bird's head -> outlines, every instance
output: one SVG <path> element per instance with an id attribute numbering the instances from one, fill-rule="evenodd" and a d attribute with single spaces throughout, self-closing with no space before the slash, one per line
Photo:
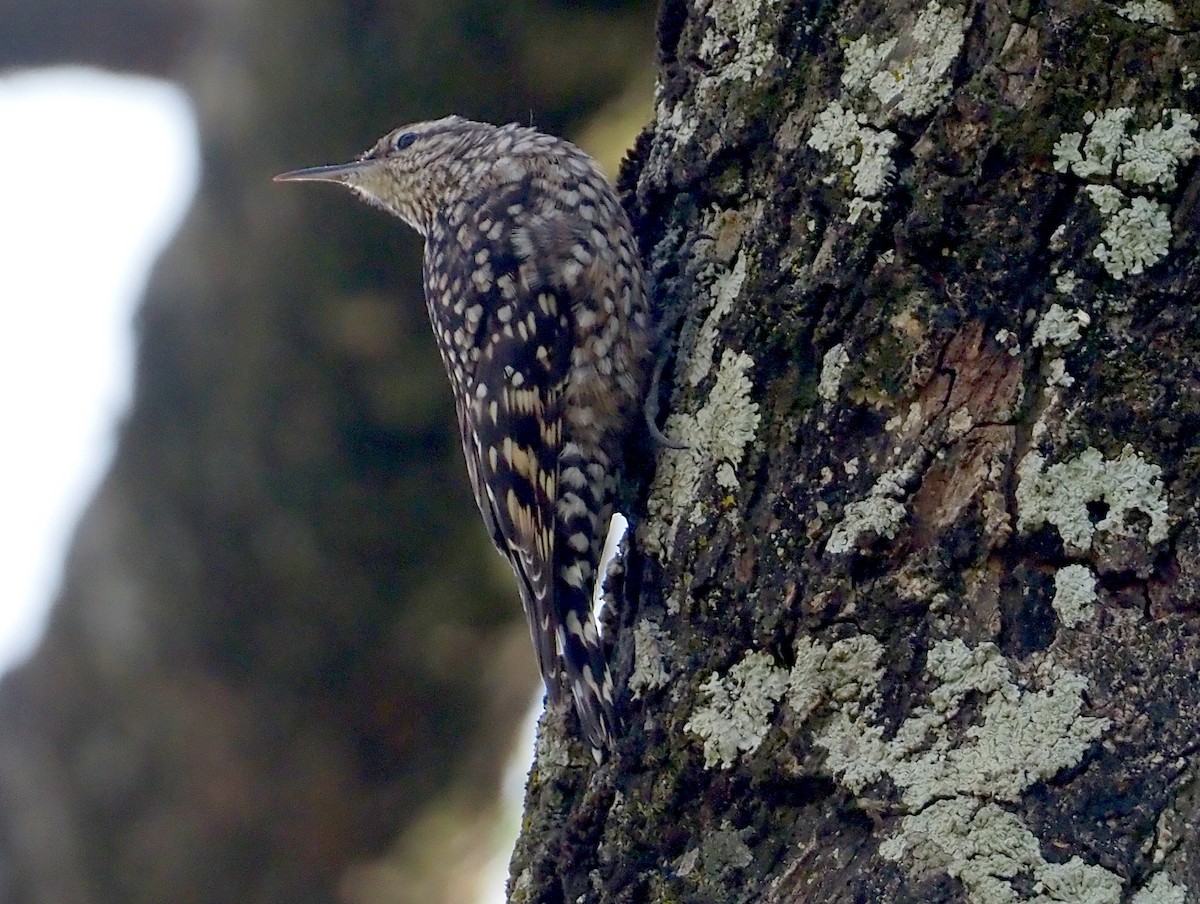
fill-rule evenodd
<path id="1" fill-rule="evenodd" d="M 518 127 L 499 127 L 454 116 L 402 126 L 389 133 L 353 162 L 302 169 L 275 176 L 275 181 L 323 181 L 343 184 L 367 201 L 396 215 L 424 235 L 438 211 L 462 197 L 464 185 L 485 183 L 496 167 L 504 168 L 507 157 L 495 150 L 504 146 L 503 133 L 516 131 Z"/>

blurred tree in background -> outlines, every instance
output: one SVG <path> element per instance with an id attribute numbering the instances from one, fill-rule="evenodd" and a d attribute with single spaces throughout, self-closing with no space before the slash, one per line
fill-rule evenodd
<path id="1" fill-rule="evenodd" d="M 576 138 L 606 105 L 624 118 L 627 136 L 648 106 L 654 15 L 649 0 L 589 3 L 387 0 L 239 3 L 197 0 L 0 0 L 0 68 L 79 63 L 173 79 L 193 98 L 202 144 L 202 184 L 183 231 L 156 267 L 140 312 L 135 396 L 111 470 L 80 524 L 47 636 L 34 658 L 0 682 L 0 900 L 15 904 L 353 902 L 466 902 L 492 830 L 500 774 L 537 680 L 511 574 L 487 548 L 452 428 L 452 407 L 420 298 L 418 241 L 386 217 L 331 191 L 293 191 L 270 183 L 272 174 L 296 166 L 347 159 L 399 122 L 454 113 L 495 121 L 518 120 Z M 137 160 L 124 172 L 78 176 L 137 180 Z"/>

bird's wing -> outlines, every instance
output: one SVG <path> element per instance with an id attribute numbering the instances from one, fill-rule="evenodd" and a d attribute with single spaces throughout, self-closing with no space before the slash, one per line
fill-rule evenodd
<path id="1" fill-rule="evenodd" d="M 571 265 L 572 219 L 551 212 L 523 218 L 519 227 L 497 231 L 484 228 L 502 217 L 494 205 L 519 203 L 511 197 L 496 199 L 476 214 L 481 220 L 475 234 L 490 234 L 486 247 L 463 249 L 473 268 L 463 284 L 469 294 L 465 310 L 478 303 L 483 311 L 473 341 L 480 351 L 468 374 L 459 413 L 469 472 L 483 516 L 496 543 L 516 572 L 539 664 L 550 698 L 558 699 L 566 674 L 585 735 L 596 749 L 609 745 L 613 727 L 612 685 L 591 610 L 599 546 L 595 535 L 608 526 L 598 524 L 604 505 L 596 496 L 595 468 L 607 468 L 570 437 L 565 412 L 576 337 L 576 313 L 590 284 L 575 261 L 575 273 L 564 279 L 563 265 Z"/>

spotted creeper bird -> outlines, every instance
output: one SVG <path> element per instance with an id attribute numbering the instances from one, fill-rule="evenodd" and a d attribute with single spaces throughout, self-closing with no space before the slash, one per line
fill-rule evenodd
<path id="1" fill-rule="evenodd" d="M 616 726 L 612 683 L 592 613 L 592 593 L 611 516 L 626 435 L 638 419 L 650 358 L 650 323 L 643 270 L 628 219 L 614 191 L 589 155 L 565 140 L 515 125 L 495 126 L 454 116 L 398 128 L 352 163 L 287 172 L 276 179 L 336 182 L 403 220 L 425 237 L 423 274 L 428 313 L 453 392 L 469 476 L 481 514 L 495 544 L 515 570 L 547 696 L 557 702 L 569 687 L 583 734 L 598 762 L 612 745 Z"/>

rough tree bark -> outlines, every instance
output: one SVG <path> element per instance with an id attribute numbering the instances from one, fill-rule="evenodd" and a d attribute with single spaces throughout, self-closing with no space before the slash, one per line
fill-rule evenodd
<path id="1" fill-rule="evenodd" d="M 543 729 L 509 888 L 512 902 L 1137 902 L 1200 901 L 1196 754 L 1200 740 L 1200 529 L 1195 501 L 1200 484 L 1199 259 L 1200 5 L 1156 2 L 789 2 L 785 0 L 669 0 L 660 15 L 658 112 L 623 180 L 664 318 L 682 310 L 664 431 L 689 448 L 657 452 L 657 472 L 638 509 L 637 545 L 613 642 L 626 721 L 618 756 L 596 771 L 562 743 L 558 724 Z"/>

